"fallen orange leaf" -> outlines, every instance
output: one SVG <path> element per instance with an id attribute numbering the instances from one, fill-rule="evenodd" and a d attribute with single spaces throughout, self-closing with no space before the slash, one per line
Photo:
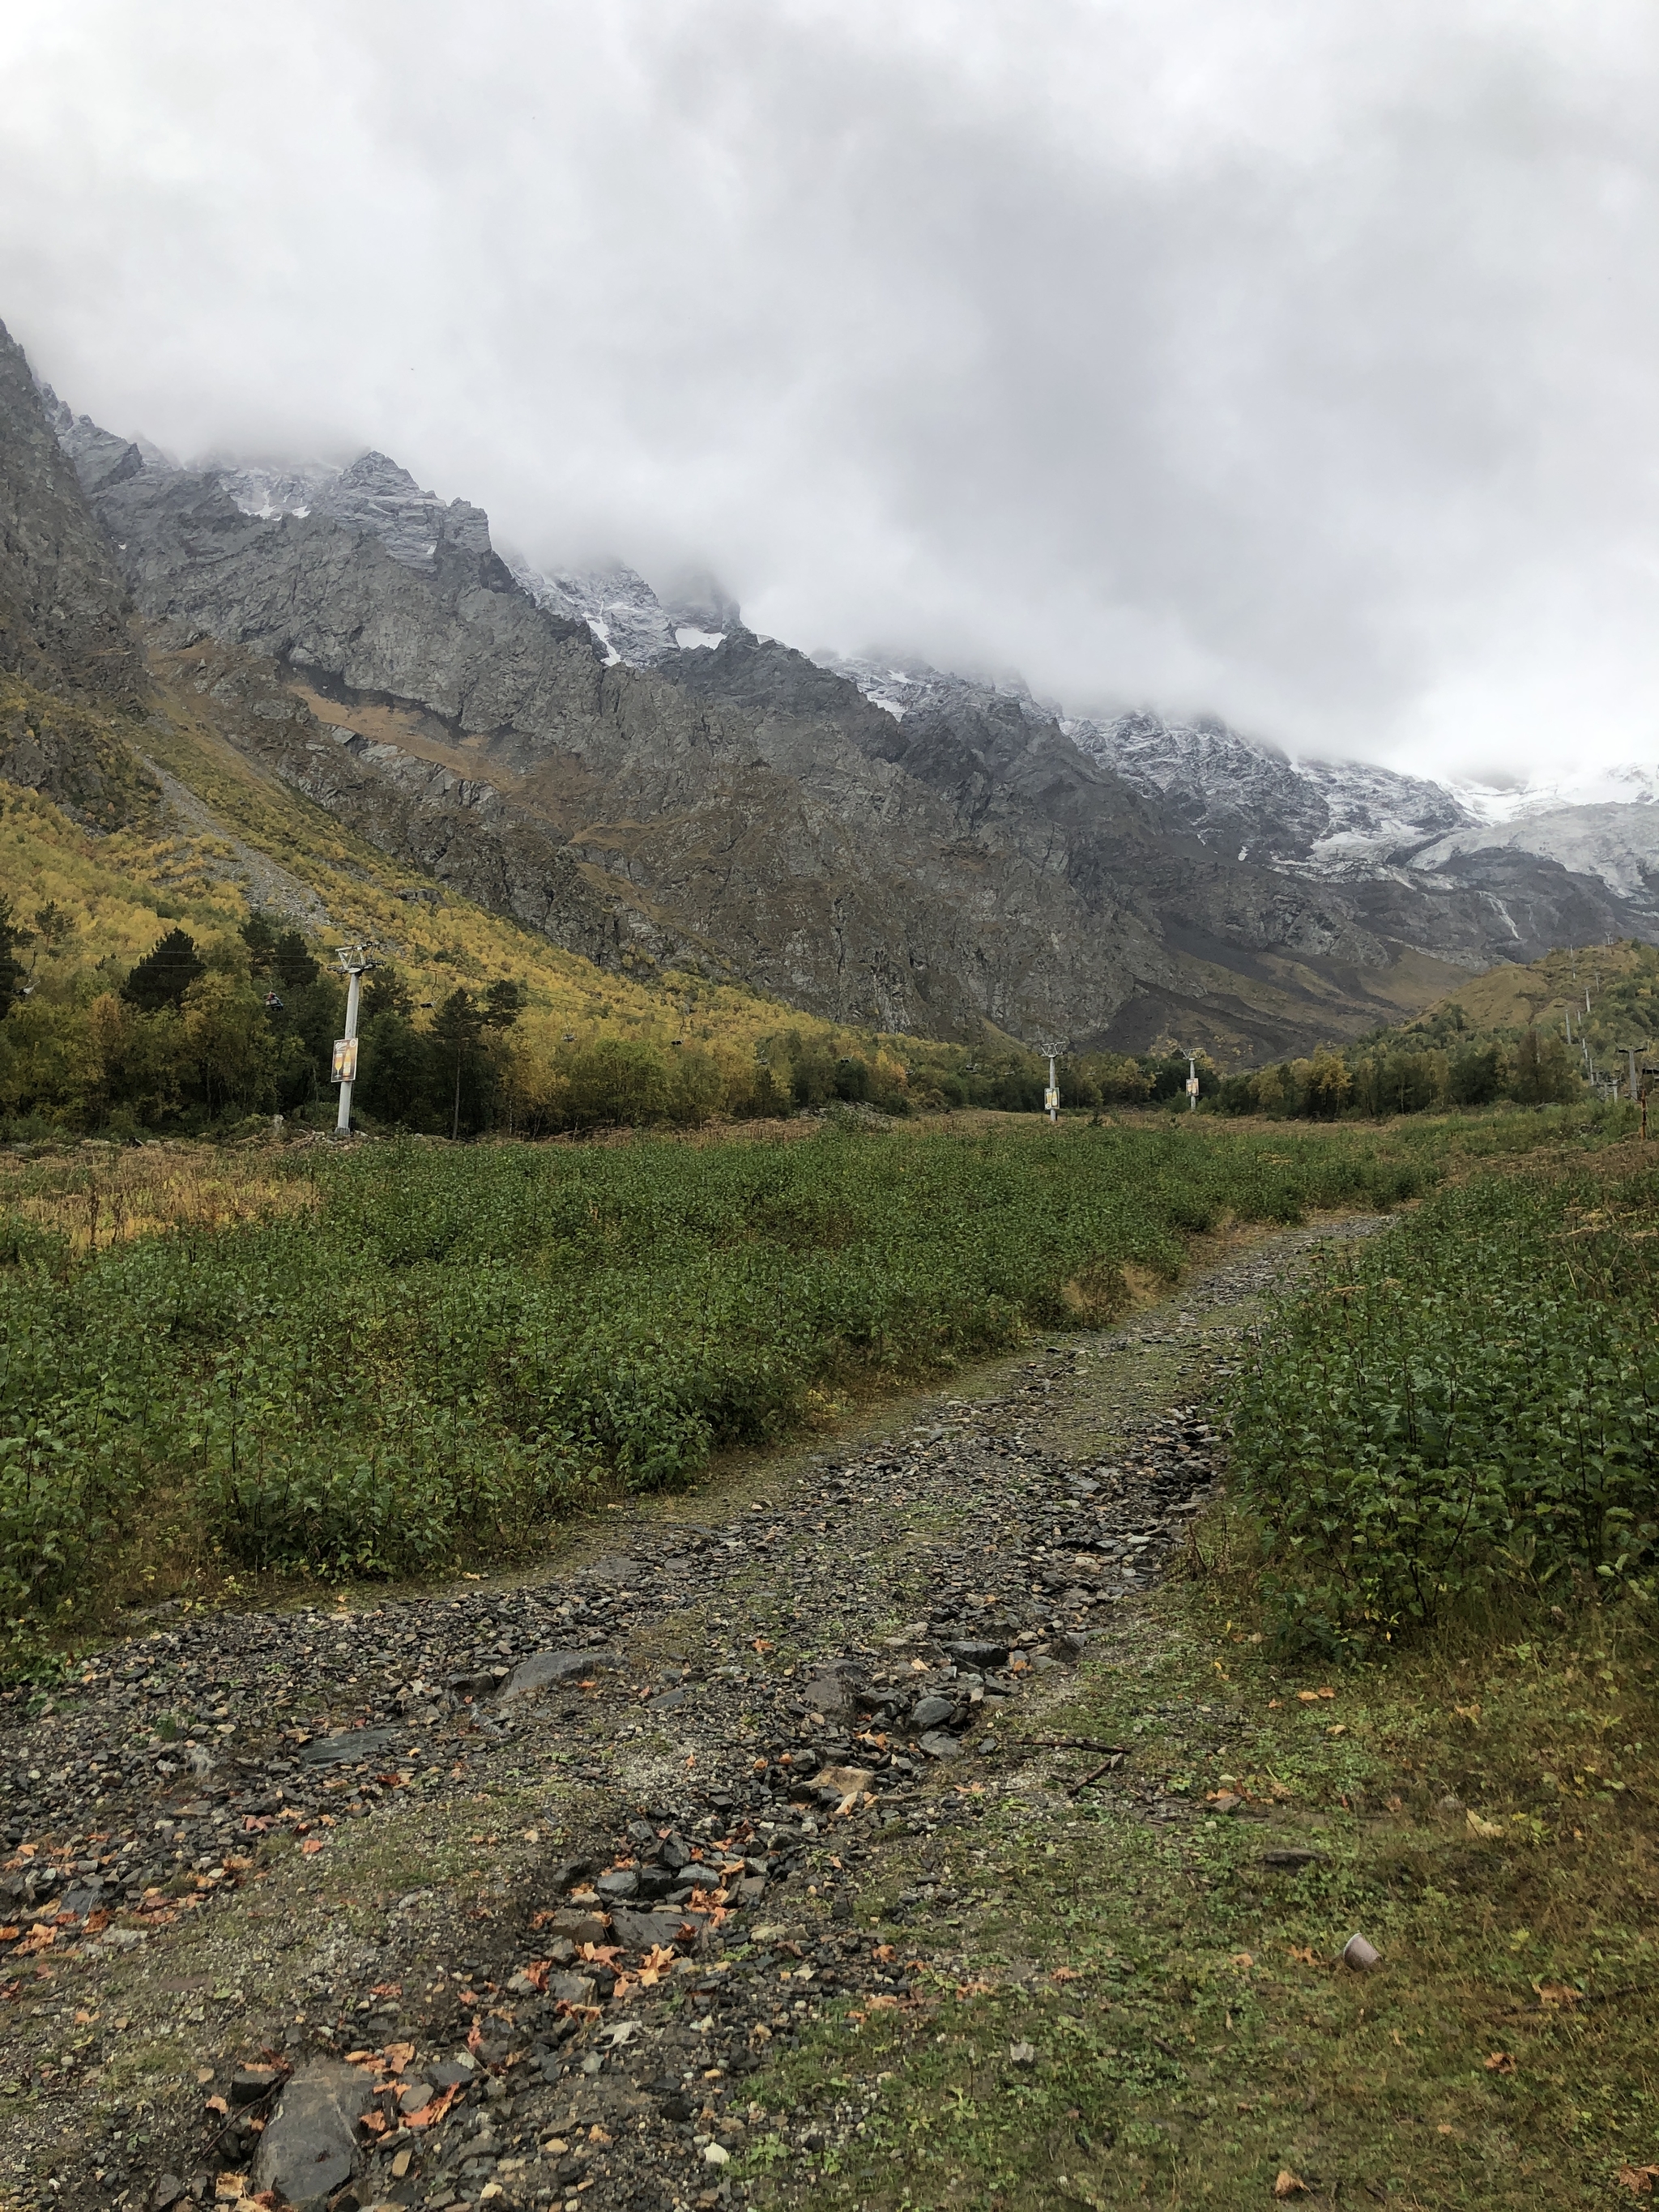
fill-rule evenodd
<path id="1" fill-rule="evenodd" d="M 1310 1947 L 1290 1947 L 1288 1955 L 1292 1961 L 1313 1966 L 1318 1963 L 1316 1954 Z"/>
<path id="2" fill-rule="evenodd" d="M 1625 2165 L 1617 2170 L 1615 2179 L 1621 2184 L 1638 2194 L 1652 2194 L 1654 2179 L 1659 2175 L 1659 2167 L 1650 2166 L 1638 2168 Z"/>
<path id="3" fill-rule="evenodd" d="M 1484 2063 L 1486 2070 L 1506 2075 L 1513 2075 L 1516 2070 L 1516 2062 L 1512 2054 L 1500 2051 L 1487 2057 Z"/>
<path id="4" fill-rule="evenodd" d="M 316 1838 L 308 1838 L 301 1843 L 302 1855 L 311 1856 L 321 1851 L 325 1848 L 324 1839 Z"/>
<path id="5" fill-rule="evenodd" d="M 1290 2169 L 1281 2169 L 1277 2175 L 1273 2186 L 1273 2194 L 1276 2199 L 1286 2199 L 1295 2195 L 1309 2193 L 1307 2185 Z"/>

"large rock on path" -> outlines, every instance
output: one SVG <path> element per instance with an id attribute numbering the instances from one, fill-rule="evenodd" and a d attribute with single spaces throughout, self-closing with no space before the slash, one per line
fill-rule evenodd
<path id="1" fill-rule="evenodd" d="M 256 2192 L 270 2190 L 301 2212 L 325 2204 L 331 2195 L 352 2176 L 356 2157 L 357 2121 L 368 2100 L 364 2078 L 355 2068 L 334 2061 L 316 2060 L 304 2067 L 289 2081 L 260 2141 L 252 2175 Z"/>

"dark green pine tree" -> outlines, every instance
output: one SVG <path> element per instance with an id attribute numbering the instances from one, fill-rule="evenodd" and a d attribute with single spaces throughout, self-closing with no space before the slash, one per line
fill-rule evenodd
<path id="1" fill-rule="evenodd" d="M 123 987 L 121 995 L 144 1012 L 155 1012 L 167 1006 L 179 1006 L 190 985 L 206 971 L 191 939 L 183 930 L 174 927 L 135 966 Z"/>

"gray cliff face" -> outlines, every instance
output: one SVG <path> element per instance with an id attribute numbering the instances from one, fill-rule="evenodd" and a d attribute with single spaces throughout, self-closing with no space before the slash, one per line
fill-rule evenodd
<path id="1" fill-rule="evenodd" d="M 129 630 L 127 592 L 105 538 L 89 514 L 70 459 L 60 444 L 21 349 L 0 325 L 0 669 L 49 690 L 125 706 L 133 703 L 140 683 L 142 659 Z"/>
<path id="2" fill-rule="evenodd" d="M 480 508 L 431 495 L 386 456 L 369 453 L 346 469 L 236 464 L 186 471 L 60 411 L 58 421 L 167 677 L 209 697 L 231 739 L 367 836 L 466 895 L 608 966 L 690 964 L 850 1023 L 974 1037 L 987 1021 L 1024 1039 L 1141 1047 L 1174 1032 L 1230 1060 L 1278 1053 L 1394 1018 L 1393 969 L 1424 951 L 1470 967 L 1541 951 L 1570 921 L 1580 941 L 1626 912 L 1600 884 L 1522 853 L 1448 852 L 1426 872 L 1396 859 L 1397 830 L 1427 845 L 1473 819 L 1448 793 L 1378 771 L 1307 770 L 1213 724 L 1067 723 L 1013 678 L 994 684 L 881 662 L 820 664 L 744 628 L 737 605 L 708 577 L 684 577 L 660 596 L 629 568 L 550 576 L 499 557 Z"/>
<path id="3" fill-rule="evenodd" d="M 984 711 L 964 696 L 898 725 L 843 677 L 745 630 L 711 592 L 673 609 L 727 623 L 635 668 L 594 635 L 592 616 L 539 605 L 495 554 L 478 510 L 430 501 L 392 465 L 370 456 L 333 483 L 298 485 L 316 502 L 302 516 L 289 487 L 148 465 L 105 483 L 95 501 L 142 612 L 183 681 L 190 655 L 233 651 L 209 687 L 243 745 L 364 833 L 471 896 L 605 963 L 688 961 L 825 1013 L 884 1028 L 975 1036 L 986 1020 L 1022 1036 L 1103 1040 L 1121 1022 L 1155 1035 L 1173 1018 L 1230 1058 L 1381 1016 L 1357 975 L 1385 969 L 1391 950 L 1328 894 L 1226 862 L 1176 834 L 1126 781 L 1083 755 L 1051 718 L 1010 702 Z"/>

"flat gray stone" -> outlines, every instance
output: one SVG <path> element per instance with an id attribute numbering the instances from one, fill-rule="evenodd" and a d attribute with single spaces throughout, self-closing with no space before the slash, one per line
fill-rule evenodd
<path id="1" fill-rule="evenodd" d="M 591 1943 L 602 1946 L 606 1940 L 606 1925 L 599 1913 L 591 1909 L 572 1907 L 556 1911 L 542 1925 L 554 1939 L 562 1939 L 574 1944 Z"/>
<path id="2" fill-rule="evenodd" d="M 354 2068 L 334 2061 L 313 2060 L 302 2068 L 289 2082 L 262 2136 L 252 2172 L 256 2191 L 273 2190 L 300 2212 L 320 2206 L 352 2176 L 356 2160 L 357 2121 L 371 2100 L 365 2077 Z"/>
<path id="3" fill-rule="evenodd" d="M 852 1711 L 853 1698 L 848 1687 L 837 1673 L 825 1672 L 805 1686 L 799 1693 L 810 1710 L 823 1713 L 826 1718 L 844 1717 Z"/>
<path id="4" fill-rule="evenodd" d="M 955 1709 L 955 1699 L 933 1693 L 918 1700 L 912 1717 L 913 1725 L 921 1732 L 937 1729 L 949 1719 Z"/>
<path id="5" fill-rule="evenodd" d="M 534 1653 L 516 1665 L 499 1693 L 503 1702 L 542 1690 L 564 1680 L 585 1677 L 599 1671 L 616 1668 L 622 1663 L 617 1654 L 606 1650 L 561 1650 Z"/>
<path id="6" fill-rule="evenodd" d="M 941 1730 L 933 1730 L 923 1735 L 920 1740 L 920 1748 L 928 1757 L 937 1760 L 957 1756 L 962 1748 L 961 1740 L 957 1736 Z"/>
<path id="7" fill-rule="evenodd" d="M 395 1747 L 408 1741 L 408 1731 L 388 1726 L 359 1729 L 314 1739 L 299 1749 L 296 1755 L 299 1761 L 308 1765 L 356 1764 L 367 1759 L 392 1756 Z"/>
<path id="8" fill-rule="evenodd" d="M 561 2002 L 578 2006 L 592 2006 L 596 2001 L 596 1984 L 592 1977 L 574 1972 L 561 1972 L 550 1977 L 544 1994 L 556 2002 Z"/>
<path id="9" fill-rule="evenodd" d="M 620 1906 L 611 1911 L 611 1924 L 614 1941 L 627 1950 L 641 1951 L 673 1945 L 688 1926 L 701 1934 L 702 1916 L 687 1911 L 640 1911 Z"/>

